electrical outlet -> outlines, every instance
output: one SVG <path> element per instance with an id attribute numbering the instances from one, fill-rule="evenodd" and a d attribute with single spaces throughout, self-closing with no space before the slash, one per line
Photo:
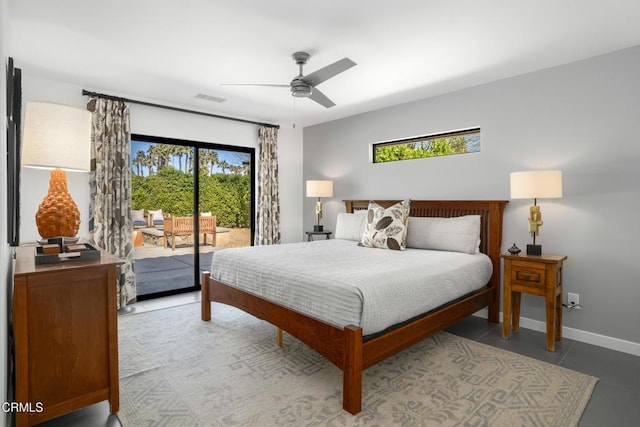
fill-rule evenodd
<path id="1" fill-rule="evenodd" d="M 579 305 L 579 294 L 575 293 L 568 293 L 568 300 L 567 298 L 568 305 L 569 307 L 573 307 L 577 305 Z"/>

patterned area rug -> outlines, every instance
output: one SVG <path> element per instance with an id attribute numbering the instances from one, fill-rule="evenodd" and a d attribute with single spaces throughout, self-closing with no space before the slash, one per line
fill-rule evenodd
<path id="1" fill-rule="evenodd" d="M 596 378 L 449 334 L 440 333 L 365 371 L 363 377 L 363 410 L 355 417 L 342 410 L 342 375 L 339 370 L 305 345 L 285 333 L 284 347 L 280 348 L 275 345 L 275 328 L 236 309 L 218 304 L 212 306 L 212 322 L 201 322 L 199 303 L 179 307 L 119 317 L 121 408 L 119 416 L 123 426 L 389 426 L 576 426 L 596 384 Z"/>

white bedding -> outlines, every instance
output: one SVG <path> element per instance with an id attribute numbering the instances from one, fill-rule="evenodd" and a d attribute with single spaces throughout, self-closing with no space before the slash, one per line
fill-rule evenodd
<path id="1" fill-rule="evenodd" d="M 492 273 L 492 264 L 487 255 L 416 249 L 401 251 L 359 247 L 354 241 L 334 239 L 300 243 L 225 249 L 214 253 L 211 270 L 213 278 L 228 285 L 247 291 L 339 327 L 351 324 L 362 327 L 364 336 L 375 333 L 428 311 L 486 285 Z"/>

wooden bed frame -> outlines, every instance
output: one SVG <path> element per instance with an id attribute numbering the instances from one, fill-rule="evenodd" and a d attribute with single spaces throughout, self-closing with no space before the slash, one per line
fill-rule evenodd
<path id="1" fill-rule="evenodd" d="M 486 287 L 413 320 L 367 340 L 363 340 L 362 329 L 349 324 L 342 329 L 317 319 L 212 279 L 209 272 L 202 273 L 202 321 L 211 320 L 211 301 L 231 305 L 268 322 L 277 327 L 279 342 L 282 329 L 317 351 L 343 371 L 343 408 L 354 415 L 361 411 L 362 387 L 362 371 L 476 312 L 488 306 L 488 321 L 495 323 L 499 322 L 500 281 L 500 253 L 502 234 L 503 211 L 507 201 L 431 201 L 411 200 L 410 216 L 423 217 L 452 217 L 466 215 L 481 215 L 481 239 L 480 250 L 489 256 L 493 265 L 493 273 Z M 344 202 L 348 213 L 368 208 L 369 200 L 349 200 Z M 382 206 L 387 207 L 399 201 L 376 201 Z"/>

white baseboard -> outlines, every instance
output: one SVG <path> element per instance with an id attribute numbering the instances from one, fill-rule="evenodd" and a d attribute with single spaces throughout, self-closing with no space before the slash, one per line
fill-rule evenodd
<path id="1" fill-rule="evenodd" d="M 564 326 L 563 325 L 562 330 L 563 337 L 582 342 L 638 356 L 640 356 L 640 343 L 620 339 L 590 332 Z M 520 317 L 520 327 L 546 333 L 546 322 L 536 320 L 524 317 Z M 473 315 L 485 318 L 488 318 L 488 311 L 484 308 Z M 500 311 L 500 322 L 502 322 L 503 315 Z"/>

